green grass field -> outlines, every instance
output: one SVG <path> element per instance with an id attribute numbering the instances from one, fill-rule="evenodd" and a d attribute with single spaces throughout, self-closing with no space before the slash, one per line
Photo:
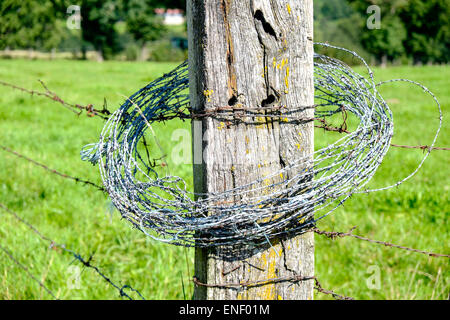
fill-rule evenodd
<path id="1" fill-rule="evenodd" d="M 170 246 L 153 241 L 121 220 L 117 211 L 111 212 L 110 203 L 106 196 L 92 188 L 63 179 L 12 155 L 0 150 L 0 202 L 15 211 L 49 237 L 87 257 L 94 252 L 93 263 L 119 285 L 128 284 L 139 290 L 147 299 L 188 299 L 192 296 L 193 250 Z M 368 195 L 356 195 L 336 212 L 318 224 L 319 229 L 345 231 L 357 225 L 354 233 L 415 248 L 449 254 L 449 152 L 434 150 L 418 175 L 398 188 Z M 348 238 L 333 241 L 316 234 L 316 274 L 324 288 L 359 299 L 448 299 L 450 285 L 449 259 L 430 257 Z M 104 123 L 101 119 L 78 116 L 49 100 L 0 86 L 0 143 L 59 171 L 100 183 L 98 168 L 80 160 L 79 152 L 82 146 L 96 141 Z M 130 94 L 176 65 L 161 63 L 146 63 L 67 61 L 0 60 L 0 80 L 41 91 L 38 79 L 43 80 L 50 89 L 67 101 L 101 106 L 105 97 L 110 109 L 116 109 Z M 0 243 L 61 299 L 120 299 L 118 292 L 91 270 L 80 268 L 80 289 L 69 285 L 81 265 L 68 254 L 53 250 L 26 227 L 4 211 L 0 209 Z M 396 129 L 393 142 L 399 144 L 422 145 L 430 143 L 438 123 L 438 113 L 433 101 L 419 89 L 401 84 L 393 84 L 382 88 L 381 92 L 393 110 Z M 396 67 L 375 70 L 376 79 L 406 78 L 421 82 L 435 93 L 441 102 L 444 114 L 444 122 L 437 146 L 450 146 L 449 123 L 446 119 L 450 105 L 450 66 L 427 66 L 423 67 Z M 0 250 L 0 299 L 51 299 L 49 295 Z M 375 187 L 392 184 L 412 171 L 423 156 L 423 151 L 391 148 L 370 186 Z M 173 122 L 157 128 L 158 136 L 167 149 L 171 144 L 171 132 L 176 128 L 190 128 L 188 123 Z M 171 166 L 171 171 L 191 180 L 191 169 L 188 165 Z M 367 285 L 376 270 L 380 272 L 380 285 L 378 289 Z M 316 130 L 316 143 L 320 145 L 323 135 L 334 134 Z M 314 299 L 331 299 L 317 292 Z M 131 297 L 138 298 L 136 294 L 130 292 Z"/>

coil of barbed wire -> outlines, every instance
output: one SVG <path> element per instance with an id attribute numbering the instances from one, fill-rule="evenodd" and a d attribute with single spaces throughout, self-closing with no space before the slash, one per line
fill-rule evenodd
<path id="1" fill-rule="evenodd" d="M 155 122 L 177 118 L 192 119 L 201 116 L 221 117 L 233 113 L 225 108 L 212 114 L 195 115 L 190 108 L 187 90 L 189 86 L 187 61 L 144 87 L 127 99 L 119 109 L 111 115 L 104 127 L 98 143 L 86 146 L 82 151 L 82 159 L 98 163 L 103 183 L 114 205 L 124 218 L 153 239 L 177 245 L 203 247 L 243 244 L 257 244 L 278 237 L 299 234 L 307 231 L 318 221 L 334 211 L 355 193 L 368 192 L 365 187 L 377 170 L 389 148 L 394 128 L 391 110 L 379 93 L 372 72 L 365 61 L 353 52 L 340 48 L 361 60 L 368 70 L 369 77 L 362 76 L 340 61 L 320 54 L 314 55 L 315 119 L 323 119 L 345 112 L 353 115 L 360 120 L 356 129 L 329 145 L 313 153 L 297 159 L 279 170 L 252 182 L 217 193 L 200 194 L 189 191 L 186 183 L 182 178 L 172 175 L 160 177 L 138 148 L 138 143 Z M 270 113 L 256 110 L 244 111 L 246 117 L 279 117 L 275 111 Z M 287 178 L 282 181 L 267 185 L 264 181 L 281 174 Z M 288 171 L 295 174 L 286 175 Z"/>

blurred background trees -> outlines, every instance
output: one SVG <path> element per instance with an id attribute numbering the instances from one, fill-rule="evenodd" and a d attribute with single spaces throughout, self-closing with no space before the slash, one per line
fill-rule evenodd
<path id="1" fill-rule="evenodd" d="M 10 46 L 11 50 L 15 48 L 38 49 L 48 50 L 58 45 L 64 36 L 66 25 L 61 19 L 66 11 L 59 12 L 60 4 L 58 1 L 45 1 L 39 2 L 31 0 L 22 0 L 18 1 L 10 0 L 5 0 L 0 2 L 0 50 Z"/>
<path id="2" fill-rule="evenodd" d="M 72 52 L 75 57 L 86 58 L 86 52 L 96 51 L 98 60 L 109 59 L 148 60 L 183 60 L 187 55 L 186 29 L 185 22 L 174 26 L 166 21 L 169 12 L 181 12 L 166 9 L 185 9 L 186 0 L 79 0 L 75 3 L 71 0 L 1 0 L 0 5 L 0 50 L 15 49 L 46 51 Z M 372 63 L 448 63 L 450 54 L 450 7 L 447 0 L 314 0 L 315 42 L 326 42 L 356 51 Z M 73 4 L 81 6 L 81 29 L 68 29 L 65 23 L 68 18 L 67 8 Z M 366 24 L 370 14 L 366 9 L 371 5 L 378 5 L 381 11 L 381 25 L 379 29 L 369 29 Z M 350 59 L 331 49 L 316 49 L 341 59 Z M 346 62 L 352 64 L 351 60 Z"/>
<path id="3" fill-rule="evenodd" d="M 450 31 L 450 8 L 448 0 L 347 0 L 348 5 L 361 17 L 358 27 L 361 31 L 360 43 L 365 49 L 370 54 L 379 62 L 401 60 L 416 63 L 447 63 L 449 59 Z M 381 29 L 371 29 L 366 28 L 367 8 L 371 5 L 378 5 L 381 10 Z M 326 2 L 322 0 L 317 2 Z"/>

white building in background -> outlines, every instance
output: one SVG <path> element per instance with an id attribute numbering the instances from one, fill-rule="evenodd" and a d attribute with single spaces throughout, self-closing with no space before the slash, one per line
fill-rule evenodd
<path id="1" fill-rule="evenodd" d="M 155 9 L 155 13 L 158 15 L 163 17 L 163 23 L 166 25 L 180 25 L 184 23 L 185 21 L 184 11 L 180 9 L 169 9 L 157 8 L 159 9 Z"/>

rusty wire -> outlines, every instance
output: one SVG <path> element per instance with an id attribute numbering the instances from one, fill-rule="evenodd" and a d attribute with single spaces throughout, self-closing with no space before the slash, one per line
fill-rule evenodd
<path id="1" fill-rule="evenodd" d="M 319 235 L 323 235 L 333 240 L 338 238 L 349 237 L 355 238 L 361 240 L 385 246 L 386 247 L 391 247 L 400 249 L 412 252 L 420 253 L 432 257 L 441 257 L 450 258 L 450 254 L 444 254 L 427 251 L 408 247 L 399 245 L 384 241 L 376 240 L 361 236 L 353 234 L 353 232 L 356 228 L 356 226 L 346 232 L 326 231 L 316 228 L 312 228 L 311 231 Z"/>
<path id="2" fill-rule="evenodd" d="M 68 248 L 67 248 L 65 244 L 60 244 L 43 234 L 38 229 L 15 212 L 10 209 L 4 204 L 0 203 L 0 208 L 11 215 L 18 221 L 30 229 L 34 233 L 42 240 L 49 243 L 49 249 L 54 249 L 58 248 L 67 253 L 71 254 L 75 260 L 79 261 L 84 267 L 92 269 L 110 285 L 119 291 L 120 296 L 128 299 L 133 300 L 131 296 L 124 291 L 127 289 L 134 292 L 142 299 L 145 300 L 145 299 L 140 292 L 129 285 L 125 284 L 126 285 L 121 286 L 112 281 L 110 277 L 106 276 L 99 268 L 92 263 L 93 255 L 86 259 L 80 254 Z M 27 272 L 27 274 L 35 280 L 38 281 L 38 280 L 34 278 L 27 268 L 21 264 L 4 248 L 0 247 L 14 262 Z M 55 299 L 57 299 L 55 295 L 46 287 L 39 281 L 40 285 L 44 287 Z"/>
<path id="3" fill-rule="evenodd" d="M 39 80 L 40 83 L 45 90 L 45 92 L 24 88 L 4 81 L 0 81 L 0 85 L 21 91 L 29 94 L 34 97 L 34 95 L 44 97 L 54 101 L 60 104 L 64 107 L 78 115 L 79 115 L 84 111 L 86 112 L 87 116 L 92 117 L 96 116 L 106 120 L 109 116 L 112 113 L 107 109 L 106 100 L 104 100 L 104 104 L 102 109 L 97 109 L 91 104 L 83 105 L 75 103 L 71 103 L 64 100 L 58 95 L 54 92 L 49 90 L 45 83 L 41 80 Z"/>
<path id="4" fill-rule="evenodd" d="M 291 276 L 272 278 L 263 280 L 234 283 L 204 283 L 194 276 L 192 280 L 196 286 L 200 286 L 212 288 L 227 289 L 231 289 L 246 290 L 252 288 L 275 284 L 288 282 L 293 284 L 298 283 L 303 281 L 307 281 L 314 280 L 315 284 L 314 289 L 319 292 L 328 295 L 330 295 L 337 300 L 354 300 L 354 298 L 347 296 L 341 295 L 331 290 L 324 289 L 321 284 L 318 280 L 316 276 L 305 276 L 295 275 Z"/>

